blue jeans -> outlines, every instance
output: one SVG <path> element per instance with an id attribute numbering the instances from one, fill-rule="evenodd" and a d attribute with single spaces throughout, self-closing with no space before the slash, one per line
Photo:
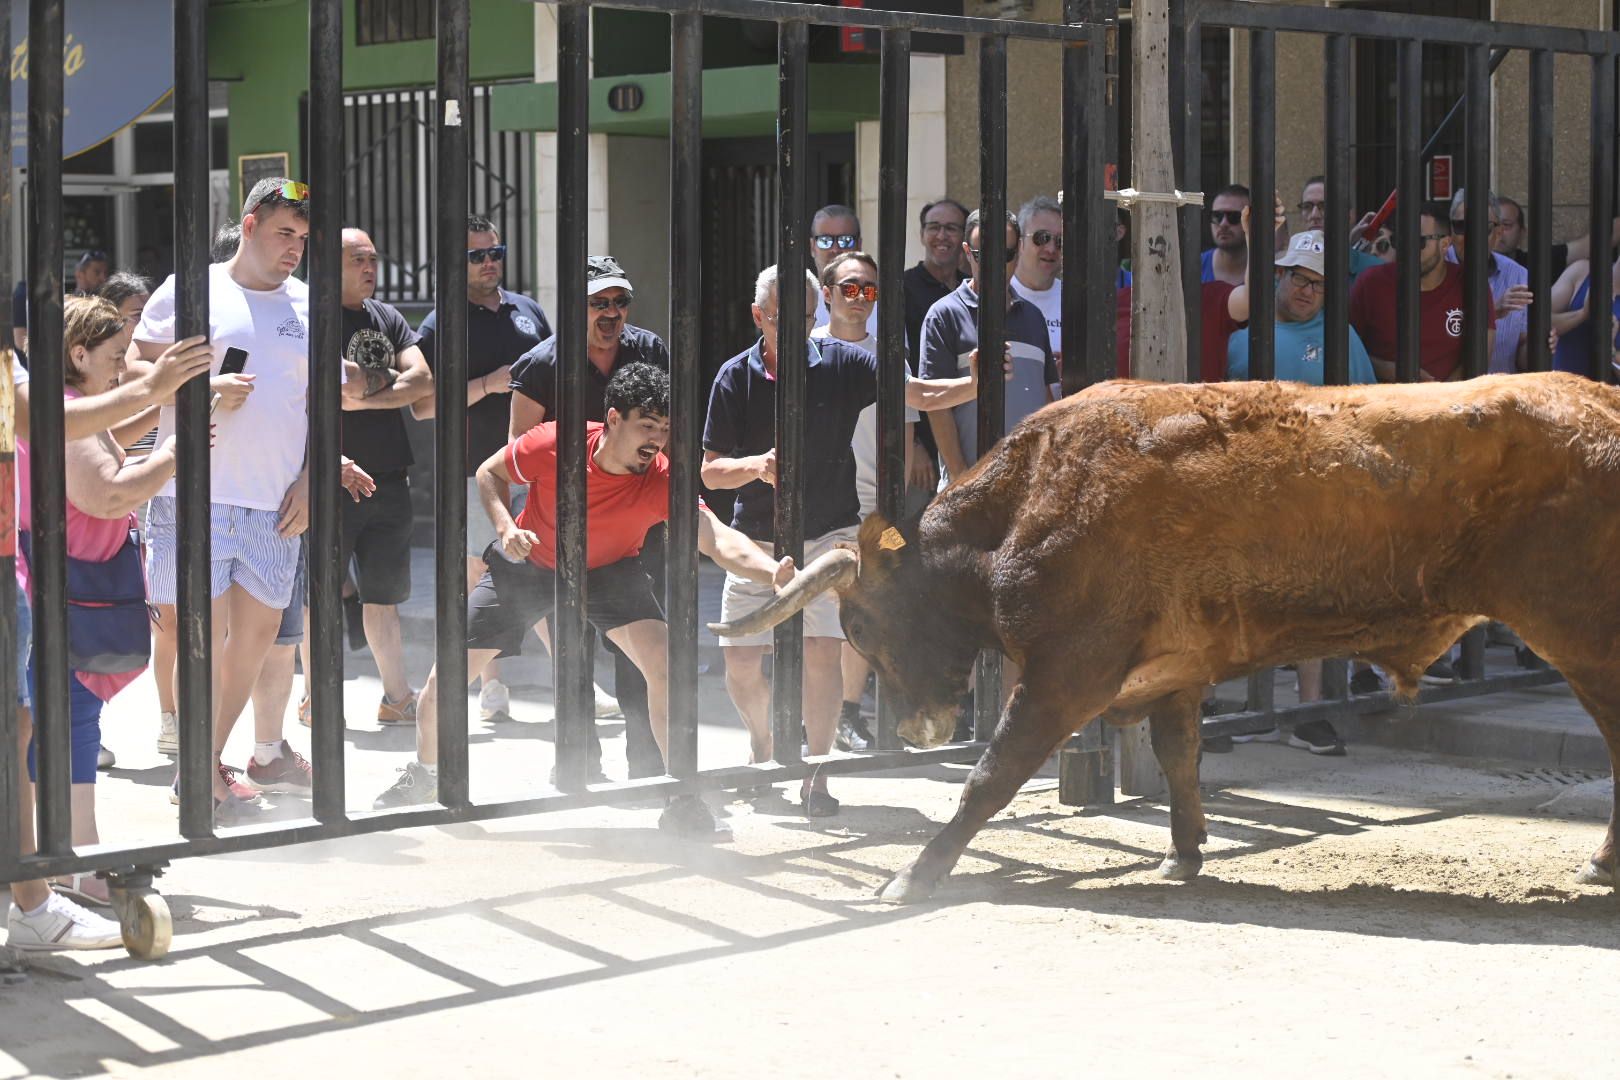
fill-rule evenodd
<path id="1" fill-rule="evenodd" d="M 83 685 L 74 673 L 70 672 L 69 695 L 69 718 L 71 733 L 71 779 L 73 784 L 94 784 L 97 778 L 97 762 L 101 740 L 100 721 L 104 702 Z M 38 730 L 43 719 L 36 710 L 34 718 L 35 737 L 31 739 L 28 751 L 28 764 L 30 779 L 37 780 L 35 765 L 35 745 Z M 34 694 L 34 666 L 30 661 L 27 672 L 30 697 Z"/>
<path id="2" fill-rule="evenodd" d="M 20 587 L 17 590 L 16 621 L 16 643 L 17 647 L 16 670 L 17 704 L 22 707 L 28 707 L 31 700 L 29 692 L 28 671 L 30 654 L 32 621 L 29 599 L 26 590 Z"/>

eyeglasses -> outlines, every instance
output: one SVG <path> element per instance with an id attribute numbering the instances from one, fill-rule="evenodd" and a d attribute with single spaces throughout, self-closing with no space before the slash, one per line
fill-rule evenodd
<path id="1" fill-rule="evenodd" d="M 612 297 L 592 297 L 588 299 L 588 304 L 591 309 L 596 311 L 605 312 L 611 309 L 616 309 L 621 312 L 629 309 L 632 303 L 632 298 L 624 294 Z"/>
<path id="2" fill-rule="evenodd" d="M 1374 254 L 1381 256 L 1386 255 L 1393 250 L 1393 242 L 1390 238 L 1381 236 L 1372 242 L 1372 250 Z"/>
<path id="3" fill-rule="evenodd" d="M 1420 234 L 1418 238 L 1421 246 L 1433 241 L 1438 241 L 1450 238 L 1450 233 L 1438 233 L 1436 234 Z"/>
<path id="4" fill-rule="evenodd" d="M 1465 236 L 1466 232 L 1466 219 L 1450 219 L 1450 227 L 1452 235 L 1461 236 Z M 1489 230 L 1493 231 L 1502 228 L 1502 222 L 1494 220 L 1489 222 Z"/>
<path id="5" fill-rule="evenodd" d="M 857 237 L 853 234 L 824 234 L 811 237 L 816 248 L 823 250 L 830 250 L 835 247 L 840 250 L 852 250 L 856 247 Z"/>
<path id="6" fill-rule="evenodd" d="M 775 324 L 778 320 L 778 314 L 773 311 L 769 312 L 762 312 L 761 316 L 764 321 L 771 324 Z M 815 320 L 815 313 L 813 311 L 806 313 L 805 320 L 807 326 L 812 325 Z"/>
<path id="7" fill-rule="evenodd" d="M 1313 279 L 1291 268 L 1288 273 L 1289 280 L 1296 289 L 1306 292 L 1323 292 L 1325 288 L 1325 279 Z"/>
<path id="8" fill-rule="evenodd" d="M 298 202 L 307 201 L 310 195 L 310 188 L 306 183 L 289 180 L 283 183 L 279 190 L 280 195 L 285 199 Z"/>
<path id="9" fill-rule="evenodd" d="M 1030 235 L 1030 239 L 1035 247 L 1043 247 L 1050 243 L 1054 243 L 1060 252 L 1063 247 L 1063 238 L 1061 234 L 1045 230 L 1039 230 Z"/>
<path id="10" fill-rule="evenodd" d="M 1218 210 L 1211 212 L 1211 219 L 1213 224 L 1223 224 L 1236 225 L 1241 224 L 1242 210 Z"/>
<path id="11" fill-rule="evenodd" d="M 1017 251 L 1016 246 L 1009 246 L 1006 255 L 1006 262 L 1010 264 L 1017 259 Z M 974 248 L 970 248 L 970 253 L 975 262 L 981 261 L 981 249 Z"/>
<path id="12" fill-rule="evenodd" d="M 955 223 L 929 222 L 923 225 L 923 234 L 933 236 L 937 235 L 954 236 L 962 235 L 963 226 Z"/>
<path id="13" fill-rule="evenodd" d="M 473 249 L 468 249 L 467 258 L 470 263 L 478 265 L 490 260 L 497 262 L 504 262 L 507 251 L 507 244 L 496 244 L 487 248 Z"/>
<path id="14" fill-rule="evenodd" d="M 1302 213 L 1307 214 L 1315 212 L 1325 211 L 1326 205 L 1324 201 L 1303 201 L 1298 204 L 1298 208 Z"/>
<path id="15" fill-rule="evenodd" d="M 837 287 L 840 291 L 844 299 L 851 301 L 861 298 L 871 302 L 876 302 L 878 294 L 878 287 L 874 284 L 863 284 L 853 281 L 839 283 Z"/>

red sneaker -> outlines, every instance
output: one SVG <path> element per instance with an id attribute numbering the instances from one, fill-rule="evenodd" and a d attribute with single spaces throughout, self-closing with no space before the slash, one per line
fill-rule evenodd
<path id="1" fill-rule="evenodd" d="M 242 770 L 217 762 L 217 768 L 231 795 L 245 802 L 254 803 L 258 798 L 257 790 L 237 779 L 242 775 Z M 180 778 L 178 768 L 171 789 L 170 800 L 173 805 L 179 805 L 179 786 Z"/>
<path id="2" fill-rule="evenodd" d="M 306 758 L 294 751 L 284 739 L 280 745 L 281 753 L 268 764 L 260 765 L 255 758 L 250 759 L 246 772 L 246 782 L 250 792 L 266 792 L 308 794 L 312 789 L 312 767 Z"/>

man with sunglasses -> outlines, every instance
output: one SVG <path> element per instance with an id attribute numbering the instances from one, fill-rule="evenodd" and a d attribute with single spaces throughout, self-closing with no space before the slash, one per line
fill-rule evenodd
<path id="1" fill-rule="evenodd" d="M 467 506 L 478 506 L 476 467 L 506 444 L 510 425 L 509 404 L 511 366 L 530 349 L 551 337 L 553 332 L 540 305 L 532 298 L 501 288 L 507 249 L 492 221 L 478 215 L 469 215 L 467 227 L 467 347 L 465 373 L 467 377 L 466 466 Z M 486 515 L 469 512 L 467 531 L 468 590 L 474 588 L 486 569 L 482 554 L 498 538 Z M 499 679 L 499 667 L 494 661 L 483 672 L 479 714 L 488 721 L 508 714 L 510 692 Z M 437 312 L 430 312 L 419 326 L 419 346 L 430 368 L 437 369 Z M 430 394 L 411 406 L 417 420 L 433 417 L 437 398 Z M 514 487 L 514 497 L 522 498 L 522 489 Z"/>
<path id="2" fill-rule="evenodd" d="M 1490 356 L 1490 373 L 1511 373 L 1524 368 L 1522 352 L 1528 325 L 1527 308 L 1534 300 L 1526 268 L 1509 257 L 1494 250 L 1494 240 L 1502 225 L 1502 205 L 1495 192 L 1489 192 L 1487 198 L 1490 225 L 1487 234 L 1487 253 L 1490 258 L 1488 282 L 1497 321 L 1494 343 Z M 1451 246 L 1446 255 L 1447 260 L 1463 267 L 1467 258 L 1465 188 L 1457 188 L 1450 203 Z"/>
<path id="3" fill-rule="evenodd" d="M 839 204 L 829 204 L 816 211 L 812 219 L 810 240 L 815 275 L 817 280 L 834 257 L 861 249 L 861 229 L 857 215 L 852 208 Z M 828 306 L 818 290 L 813 324 L 818 327 L 826 325 L 831 318 Z M 877 330 L 875 303 L 868 316 L 867 332 L 875 337 Z"/>
<path id="4" fill-rule="evenodd" d="M 1447 205 L 1442 202 L 1424 203 L 1420 215 L 1420 231 L 1417 264 L 1420 281 L 1419 319 L 1420 325 L 1420 381 L 1441 381 L 1463 378 L 1462 343 L 1465 312 L 1463 273 L 1461 267 L 1445 258 L 1452 241 Z M 1395 382 L 1398 345 L 1396 338 L 1397 263 L 1381 263 L 1361 273 L 1352 288 L 1349 300 L 1349 319 L 1366 346 L 1373 367 L 1380 381 Z M 1488 329 L 1487 353 L 1495 348 L 1495 312 L 1488 306 L 1485 316 Z"/>
<path id="5" fill-rule="evenodd" d="M 1059 275 L 1062 269 L 1063 229 L 1061 206 L 1055 199 L 1042 195 L 1027 201 L 1018 211 L 1018 223 L 1021 236 L 1017 251 L 1017 259 L 1008 283 L 1013 294 L 1034 305 L 1040 312 L 1046 323 L 1051 351 L 1061 372 L 1062 352 L 1062 281 Z M 1060 393 L 1060 387 L 1054 387 L 1054 397 Z"/>
<path id="6" fill-rule="evenodd" d="M 1316 175 L 1309 178 L 1304 184 L 1298 209 L 1301 216 L 1301 228 L 1305 231 L 1316 230 L 1325 232 L 1326 201 L 1324 176 Z M 1362 248 L 1362 237 L 1375 215 L 1372 211 L 1352 222 L 1349 237 L 1351 245 L 1349 260 L 1350 279 L 1353 283 L 1364 270 L 1377 266 L 1382 260 Z M 1279 231 L 1277 239 L 1279 253 L 1283 250 L 1283 232 Z"/>
<path id="7" fill-rule="evenodd" d="M 958 377 L 969 370 L 971 356 L 977 351 L 981 254 L 978 210 L 969 215 L 964 250 L 975 273 L 952 293 L 934 305 L 923 323 L 920 373 L 925 380 Z M 1053 399 L 1050 387 L 1060 382 L 1046 322 L 1037 307 L 1013 293 L 1009 273 L 1009 290 L 999 301 L 1006 304 L 1005 337 L 1012 370 L 1005 387 L 1005 431 Z M 948 415 L 941 411 L 930 412 L 928 417 L 941 457 L 942 485 L 961 475 L 978 459 L 976 401 L 955 406 Z M 1017 219 L 1009 214 L 1006 220 L 1008 269 L 1018 256 L 1021 234 Z"/>
<path id="8" fill-rule="evenodd" d="M 586 339 L 586 422 L 605 423 L 605 392 L 613 374 L 633 363 L 645 363 L 667 372 L 669 365 L 668 347 L 656 334 L 627 322 L 634 298 L 631 280 L 612 256 L 600 255 L 587 258 L 586 277 L 587 334 Z M 623 652 L 609 641 L 607 647 L 614 658 L 616 700 L 597 686 L 595 716 L 625 715 L 628 773 L 631 778 L 660 775 L 664 767 L 649 723 L 646 680 Z M 552 337 L 526 352 L 512 367 L 509 438 L 515 440 L 548 419 L 554 419 L 557 408 L 557 337 Z M 661 598 L 664 590 L 664 527 L 661 522 L 646 535 L 638 557 Z M 601 748 L 593 727 L 595 771 L 600 772 Z"/>
<path id="9" fill-rule="evenodd" d="M 1245 185 L 1233 183 L 1221 188 L 1211 199 L 1210 226 L 1213 247 L 1200 254 L 1201 282 L 1221 281 L 1235 287 L 1243 285 L 1248 265 L 1248 247 L 1246 234 L 1242 225 L 1242 212 L 1252 202 L 1249 190 Z"/>

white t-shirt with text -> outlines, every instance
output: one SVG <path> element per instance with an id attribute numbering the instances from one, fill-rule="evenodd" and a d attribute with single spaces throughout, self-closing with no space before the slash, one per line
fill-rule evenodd
<path id="1" fill-rule="evenodd" d="M 1015 295 L 1030 302 L 1038 308 L 1047 326 L 1051 350 L 1054 356 L 1062 356 L 1062 280 L 1057 278 L 1047 290 L 1035 290 L 1024 284 L 1015 275 L 1010 278 L 1010 286 Z"/>
<path id="2" fill-rule="evenodd" d="M 210 372 L 217 375 L 228 348 L 240 348 L 249 353 L 243 373 L 255 375 L 254 388 L 241 409 L 214 413 L 215 443 L 212 451 L 211 502 L 275 512 L 303 467 L 308 426 L 307 413 L 309 308 L 307 284 L 291 277 L 273 291 L 246 290 L 231 277 L 226 264 L 218 263 L 209 268 L 209 334 L 215 357 Z M 175 340 L 176 320 L 175 278 L 171 276 L 151 295 L 134 338 L 143 342 L 169 344 Z M 174 408 L 168 405 L 161 410 L 157 440 L 159 444 L 175 430 Z M 173 479 L 159 493 L 168 496 L 176 494 Z"/>

